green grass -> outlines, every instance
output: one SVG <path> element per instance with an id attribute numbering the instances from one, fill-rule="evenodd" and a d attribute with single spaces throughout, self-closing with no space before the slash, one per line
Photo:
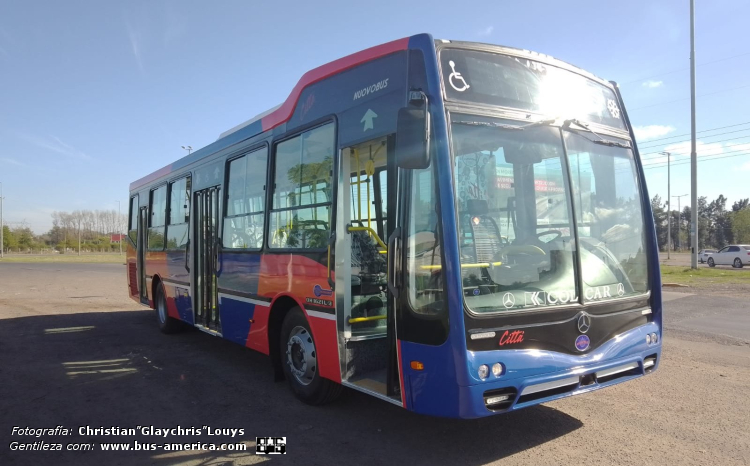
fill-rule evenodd
<path id="1" fill-rule="evenodd" d="M 725 268 L 713 268 L 701 267 L 696 270 L 683 266 L 677 266 L 661 265 L 662 283 L 676 283 L 688 285 L 709 285 L 713 283 L 732 284 L 745 284 L 750 285 L 750 271 Z"/>
<path id="2" fill-rule="evenodd" d="M 116 253 L 112 254 L 83 254 L 79 256 L 75 253 L 67 254 L 55 254 L 33 255 L 19 254 L 5 255 L 3 259 L 0 259 L 0 263 L 78 263 L 125 263 L 125 254 L 121 255 Z"/>

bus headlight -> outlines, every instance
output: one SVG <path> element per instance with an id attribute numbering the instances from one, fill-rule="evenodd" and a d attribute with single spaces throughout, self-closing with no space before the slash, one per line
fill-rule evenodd
<path id="1" fill-rule="evenodd" d="M 651 343 L 651 334 L 647 334 L 646 337 L 646 342 L 649 346 Z"/>
<path id="2" fill-rule="evenodd" d="M 658 342 L 659 338 L 657 333 L 652 333 L 651 336 L 651 340 L 653 344 L 656 344 Z"/>
<path id="3" fill-rule="evenodd" d="M 478 369 L 478 374 L 479 378 L 483 380 L 487 378 L 489 374 L 489 367 L 486 365 L 480 365 Z"/>
<path id="4" fill-rule="evenodd" d="M 492 372 L 494 376 L 499 377 L 501 374 L 502 376 L 503 370 L 502 365 L 499 363 L 495 363 L 492 367 Z"/>

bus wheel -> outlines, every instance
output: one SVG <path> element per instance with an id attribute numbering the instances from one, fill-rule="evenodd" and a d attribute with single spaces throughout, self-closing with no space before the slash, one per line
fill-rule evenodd
<path id="1" fill-rule="evenodd" d="M 159 327 L 162 333 L 169 334 L 179 331 L 181 327 L 180 322 L 168 315 L 165 294 L 161 282 L 155 291 L 155 310 Z"/>
<path id="2" fill-rule="evenodd" d="M 282 366 L 286 377 L 295 396 L 307 404 L 318 405 L 329 403 L 339 397 L 343 389 L 342 385 L 321 377 L 319 373 L 315 343 L 308 323 L 303 312 L 298 306 L 288 312 L 281 327 L 280 350 Z"/>

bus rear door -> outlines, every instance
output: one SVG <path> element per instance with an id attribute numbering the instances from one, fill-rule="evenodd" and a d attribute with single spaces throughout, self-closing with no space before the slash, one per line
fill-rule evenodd
<path id="1" fill-rule="evenodd" d="M 193 272 L 194 319 L 196 327 L 209 333 L 221 335 L 221 326 L 218 302 L 217 278 L 219 262 L 218 258 L 220 239 L 218 235 L 220 196 L 220 186 L 216 186 L 194 192 L 194 223 Z"/>

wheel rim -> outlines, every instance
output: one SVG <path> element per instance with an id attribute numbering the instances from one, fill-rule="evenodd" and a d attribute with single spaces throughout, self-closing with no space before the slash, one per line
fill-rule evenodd
<path id="1" fill-rule="evenodd" d="M 709 266 L 713 266 L 714 264 L 714 263 L 713 259 L 709 259 L 708 262 Z"/>
<path id="2" fill-rule="evenodd" d="M 740 259 L 736 258 L 734 262 L 735 267 L 737 268 L 741 267 L 742 264 L 741 263 Z"/>
<path id="3" fill-rule="evenodd" d="M 166 322 L 167 314 L 166 305 L 165 300 L 162 293 L 159 293 L 157 300 L 157 311 L 159 320 L 162 324 Z"/>
<path id="4" fill-rule="evenodd" d="M 303 326 L 297 326 L 291 332 L 287 343 L 286 362 L 294 378 L 302 385 L 309 385 L 314 378 L 317 367 L 316 353 L 313 341 L 309 332 Z"/>

